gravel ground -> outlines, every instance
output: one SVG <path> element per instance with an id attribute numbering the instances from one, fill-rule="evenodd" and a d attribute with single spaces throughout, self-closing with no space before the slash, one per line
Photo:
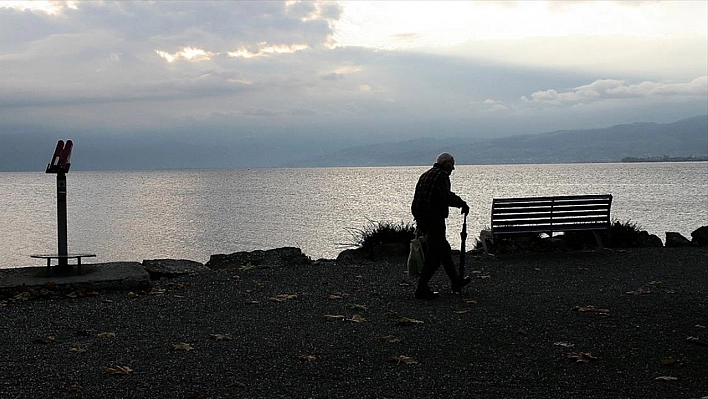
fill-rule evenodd
<path id="1" fill-rule="evenodd" d="M 442 269 L 431 284 L 443 293 L 435 302 L 413 299 L 413 287 L 402 282 L 405 258 L 353 264 L 319 261 L 311 265 L 264 266 L 227 269 L 155 282 L 151 292 L 78 292 L 79 296 L 0 301 L 0 398 L 346 398 L 708 398 L 708 250 L 700 248 L 651 248 L 599 253 L 591 252 L 502 256 L 497 259 L 467 256 L 468 270 L 475 279 L 462 295 L 452 295 Z"/>

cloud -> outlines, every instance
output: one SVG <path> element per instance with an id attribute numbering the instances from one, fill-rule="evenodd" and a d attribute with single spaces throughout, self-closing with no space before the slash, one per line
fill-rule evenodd
<path id="1" fill-rule="evenodd" d="M 628 83 L 622 80 L 603 79 L 597 80 L 590 84 L 577 87 L 571 90 L 559 92 L 555 88 L 531 93 L 530 98 L 522 95 L 521 100 L 528 103 L 540 103 L 556 105 L 585 103 L 613 99 L 643 98 L 656 97 L 708 97 L 708 77 L 704 76 L 688 82 L 654 82 L 646 81 L 634 84 Z"/>
<path id="2" fill-rule="evenodd" d="M 500 111 L 508 111 L 509 107 L 506 106 L 503 101 L 490 99 L 483 100 L 483 104 L 486 105 L 488 110 L 493 112 Z"/>

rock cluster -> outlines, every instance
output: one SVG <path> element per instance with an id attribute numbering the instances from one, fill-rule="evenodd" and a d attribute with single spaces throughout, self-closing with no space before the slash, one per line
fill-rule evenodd
<path id="1" fill-rule="evenodd" d="M 141 263 L 150 276 L 153 281 L 161 278 L 171 278 L 184 275 L 199 273 L 209 269 L 199 262 L 189 260 L 163 259 L 157 259 L 153 260 L 145 260 Z"/>
<path id="2" fill-rule="evenodd" d="M 219 254 L 211 255 L 209 261 L 204 265 L 211 269 L 222 269 L 238 267 L 277 266 L 312 263 L 312 260 L 303 253 L 300 248 L 292 247 L 285 247 L 267 250 L 258 250 L 250 252 L 243 251 L 230 254 Z"/>

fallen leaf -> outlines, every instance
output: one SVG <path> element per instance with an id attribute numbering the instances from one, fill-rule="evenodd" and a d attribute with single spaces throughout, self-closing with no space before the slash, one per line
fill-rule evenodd
<path id="1" fill-rule="evenodd" d="M 593 356 L 589 353 L 577 352 L 579 353 L 568 353 L 567 352 L 566 357 L 571 359 L 575 359 L 577 362 L 588 363 L 592 360 L 596 360 L 597 358 Z"/>
<path id="2" fill-rule="evenodd" d="M 98 338 L 115 338 L 116 336 L 117 335 L 113 332 L 102 332 L 98 334 L 95 336 Z"/>
<path id="3" fill-rule="evenodd" d="M 354 314 L 351 319 L 347 319 L 347 321 L 358 323 L 360 323 L 366 321 L 360 314 Z"/>
<path id="4" fill-rule="evenodd" d="M 578 306 L 574 308 L 576 310 L 580 312 L 595 312 L 597 313 L 606 315 L 610 313 L 610 309 L 596 308 L 597 307 L 590 305 L 586 305 L 588 306 Z"/>
<path id="5" fill-rule="evenodd" d="M 70 392 L 75 392 L 73 393 L 79 392 L 81 391 L 81 387 L 78 385 L 70 385 L 67 390 Z"/>
<path id="6" fill-rule="evenodd" d="M 14 301 L 26 301 L 30 299 L 31 297 L 31 293 L 27 292 L 23 292 L 16 295 L 11 299 Z"/>
<path id="7" fill-rule="evenodd" d="M 393 335 L 385 335 L 387 336 L 380 337 L 379 340 L 381 342 L 392 343 L 401 341 L 400 338 L 397 337 Z"/>
<path id="8" fill-rule="evenodd" d="M 232 278 L 231 279 L 235 280 L 236 281 L 240 281 L 241 279 L 242 278 L 238 275 L 234 275 L 230 277 Z"/>
<path id="9" fill-rule="evenodd" d="M 346 307 L 353 310 L 358 311 L 366 311 L 368 310 L 368 306 L 359 304 L 347 304 Z"/>
<path id="10" fill-rule="evenodd" d="M 328 296 L 328 300 L 334 301 L 335 300 L 339 300 L 343 299 L 343 296 L 332 294 Z"/>
<path id="11" fill-rule="evenodd" d="M 465 314 L 470 312 L 470 310 L 468 309 L 462 309 L 454 311 L 454 313 L 459 314 Z"/>
<path id="12" fill-rule="evenodd" d="M 634 295 L 639 295 L 651 293 L 650 292 L 649 290 L 646 290 L 640 287 L 636 290 L 627 292 L 627 294 Z"/>
<path id="13" fill-rule="evenodd" d="M 256 300 L 252 300 L 247 299 L 244 303 L 248 305 L 252 304 L 256 304 L 260 303 L 260 302 Z"/>
<path id="14" fill-rule="evenodd" d="M 73 352 L 77 352 L 81 353 L 82 352 L 86 352 L 86 349 L 79 344 L 76 344 L 70 348 L 69 351 Z"/>
<path id="15" fill-rule="evenodd" d="M 323 316 L 325 319 L 330 321 L 337 320 L 343 320 L 347 317 L 343 315 L 335 315 L 327 314 Z"/>
<path id="16" fill-rule="evenodd" d="M 105 372 L 109 374 L 116 375 L 127 375 L 133 371 L 132 369 L 127 366 L 118 366 L 114 367 L 109 367 L 105 369 Z"/>
<path id="17" fill-rule="evenodd" d="M 690 342 L 695 343 L 701 345 L 708 346 L 708 339 L 703 339 L 696 337 L 690 336 L 686 339 Z"/>
<path id="18" fill-rule="evenodd" d="M 677 381 L 678 379 L 677 377 L 669 376 L 658 376 L 660 377 L 656 377 L 655 380 L 660 381 L 669 381 L 667 382 L 673 381 Z"/>
<path id="19" fill-rule="evenodd" d="M 132 292 L 127 293 L 126 295 L 128 299 L 133 300 L 131 299 L 136 299 L 139 295 L 131 291 Z"/>
<path id="20" fill-rule="evenodd" d="M 154 295 L 160 295 L 165 293 L 166 291 L 166 289 L 159 287 L 152 287 L 152 288 L 149 293 L 149 294 Z"/>
<path id="21" fill-rule="evenodd" d="M 569 342 L 566 342 L 562 341 L 560 342 L 556 342 L 552 345 L 564 347 L 568 348 L 576 346 L 575 345 Z"/>
<path id="22" fill-rule="evenodd" d="M 297 294 L 280 294 L 274 297 L 270 297 L 269 300 L 273 302 L 283 302 L 289 300 L 293 300 L 298 298 Z"/>
<path id="23" fill-rule="evenodd" d="M 489 275 L 478 275 L 480 276 L 476 276 L 476 278 L 481 279 L 488 279 L 492 277 Z"/>
<path id="24" fill-rule="evenodd" d="M 212 339 L 218 341 L 232 340 L 232 335 L 230 334 L 211 334 L 210 337 Z"/>
<path id="25" fill-rule="evenodd" d="M 704 329 L 708 328 L 708 327 L 704 326 L 705 325 L 696 324 L 695 327 Z"/>
<path id="26" fill-rule="evenodd" d="M 400 356 L 395 356 L 389 359 L 388 362 L 390 362 L 400 364 L 414 364 L 419 363 L 412 357 L 405 356 L 403 355 L 398 355 Z"/>
<path id="27" fill-rule="evenodd" d="M 178 343 L 172 345 L 175 350 L 189 351 L 194 350 L 194 348 L 191 344 L 187 343 Z"/>
<path id="28" fill-rule="evenodd" d="M 46 336 L 48 337 L 39 337 L 34 339 L 33 341 L 34 343 L 45 344 L 49 344 L 54 342 L 55 341 L 55 337 L 51 336 Z"/>
<path id="29" fill-rule="evenodd" d="M 311 362 L 317 359 L 316 358 L 316 357 L 312 355 L 299 355 L 298 358 L 299 360 L 304 361 Z"/>
<path id="30" fill-rule="evenodd" d="M 255 268 L 255 266 L 250 263 L 252 262 L 249 262 L 245 265 L 240 267 L 241 272 L 242 271 L 245 271 L 250 270 Z"/>
<path id="31" fill-rule="evenodd" d="M 410 325 L 421 324 L 425 323 L 423 321 L 410 318 L 406 317 L 400 317 L 398 320 L 397 324 L 400 325 Z"/>
<path id="32" fill-rule="evenodd" d="M 184 298 L 186 297 L 182 295 L 178 295 L 176 294 L 172 296 L 175 298 L 181 298 L 179 299 Z"/>
<path id="33" fill-rule="evenodd" d="M 470 298 L 466 298 L 468 299 L 464 299 L 463 302 L 467 304 L 475 304 L 479 303 L 475 300 Z"/>
<path id="34" fill-rule="evenodd" d="M 231 385 L 233 387 L 241 388 L 245 388 L 246 386 L 243 382 L 237 381 L 233 381 Z"/>
<path id="35" fill-rule="evenodd" d="M 671 358 L 667 358 L 665 359 L 661 359 L 661 364 L 667 366 L 671 366 L 675 364 L 676 364 L 676 359 Z"/>

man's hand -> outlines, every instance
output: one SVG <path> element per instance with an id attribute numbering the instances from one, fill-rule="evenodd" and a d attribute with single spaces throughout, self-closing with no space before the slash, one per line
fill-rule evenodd
<path id="1" fill-rule="evenodd" d="M 461 214 L 467 215 L 468 214 L 470 209 L 468 205 L 465 203 L 461 208 Z"/>

